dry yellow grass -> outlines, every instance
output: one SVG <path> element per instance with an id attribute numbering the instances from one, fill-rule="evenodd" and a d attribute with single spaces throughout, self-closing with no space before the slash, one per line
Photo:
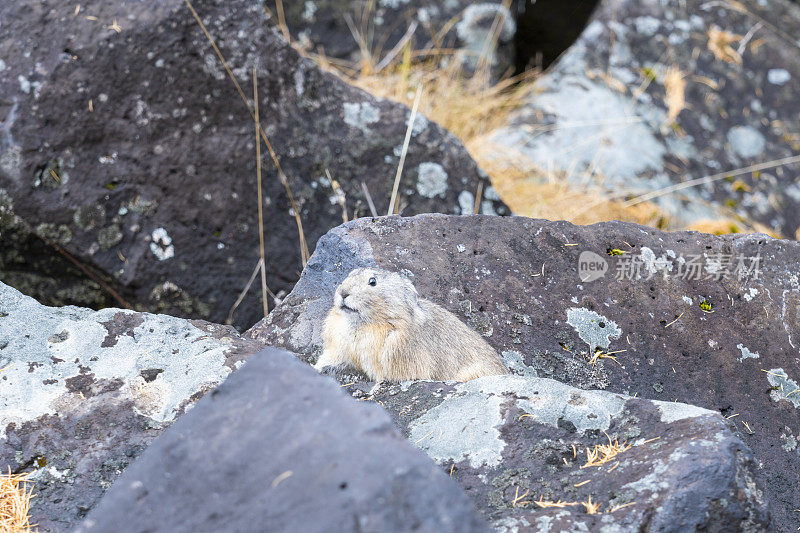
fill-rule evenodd
<path id="1" fill-rule="evenodd" d="M 520 164 L 521 156 L 508 154 L 478 137 L 467 144 L 468 149 L 485 171 L 490 175 L 494 188 L 514 213 L 524 216 L 552 220 L 565 220 L 578 224 L 590 224 L 603 221 L 618 220 L 647 225 L 664 229 L 669 227 L 669 217 L 653 204 L 646 202 L 627 207 L 622 201 L 610 199 L 597 187 L 590 186 L 580 187 L 568 183 L 563 176 L 549 175 L 526 164 Z"/>
<path id="2" fill-rule="evenodd" d="M 34 496 L 32 483 L 27 479 L 29 474 L 11 474 L 10 469 L 8 474 L 0 474 L 0 533 L 27 533 L 33 531 L 28 515 L 30 506 L 30 500 Z"/>

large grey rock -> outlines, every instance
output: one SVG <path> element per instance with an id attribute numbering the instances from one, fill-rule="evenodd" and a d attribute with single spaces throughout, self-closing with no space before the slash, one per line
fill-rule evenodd
<path id="1" fill-rule="evenodd" d="M 351 391 L 361 398 L 377 402 L 388 410 L 405 435 L 461 483 L 473 501 L 499 531 L 731 531 L 766 531 L 770 520 L 763 488 L 755 483 L 756 464 L 746 444 L 728 428 L 721 414 L 682 403 L 652 401 L 600 391 L 585 391 L 548 379 L 514 375 L 483 378 L 460 384 L 424 382 L 384 385 L 374 390 L 370 384 L 350 385 Z M 587 466 L 587 452 L 613 441 L 621 452 L 603 465 Z M 565 507 L 542 507 L 534 502 L 567 502 Z M 585 506 L 590 501 L 600 505 L 597 514 L 588 514 Z"/>
<path id="2" fill-rule="evenodd" d="M 258 261 L 258 242 L 254 127 L 250 114 L 186 4 L 182 0 L 127 2 L 90 1 L 67 5 L 56 1 L 22 0 L 0 4 L 0 27 L 0 122 L 0 229 L 5 250 L 0 259 L 0 279 L 49 305 L 120 306 L 123 300 L 138 310 L 162 312 L 222 323 Z M 343 218 L 326 173 L 341 183 L 349 216 L 368 213 L 361 182 L 366 183 L 378 209 L 385 214 L 410 112 L 405 106 L 376 99 L 321 71 L 282 40 L 257 0 L 201 0 L 194 4 L 246 94 L 252 94 L 251 70 L 257 67 L 262 124 L 274 146 L 298 204 L 309 246 Z M 406 214 L 432 211 L 461 212 L 461 193 L 473 194 L 484 177 L 456 137 L 420 116 L 416 122 L 400 190 L 400 203 Z M 264 149 L 264 214 L 268 284 L 274 293 L 291 288 L 301 268 L 297 228 L 275 167 Z M 247 327 L 261 317 L 259 291 L 253 290 L 233 316 L 237 327 Z M 500 202 L 488 200 L 485 211 L 504 210 Z M 94 274 L 88 277 L 72 260 Z"/>
<path id="3" fill-rule="evenodd" d="M 124 474 L 76 531 L 80 532 L 207 531 L 366 531 L 424 531 L 467 532 L 488 530 L 456 483 L 399 435 L 386 413 L 376 406 L 351 400 L 337 384 L 319 375 L 285 351 L 270 349 L 260 352 L 157 439 Z"/>
<path id="4" fill-rule="evenodd" d="M 770 226 L 788 237 L 794 237 L 800 225 L 800 162 L 735 175 L 733 170 L 797 155 L 800 150 L 800 82 L 800 8 L 783 0 L 711 3 L 704 0 L 602 0 L 580 38 L 541 79 L 526 104 L 513 115 L 508 125 L 492 134 L 486 142 L 518 152 L 520 165 L 543 177 L 562 176 L 574 184 L 598 183 L 610 195 L 625 199 L 716 174 L 717 179 L 687 187 L 653 199 L 677 224 L 738 216 Z"/>
<path id="5" fill-rule="evenodd" d="M 364 2 L 354 2 L 347 0 L 309 0 L 305 1 L 281 1 L 284 20 L 289 31 L 298 44 L 310 52 L 321 53 L 328 57 L 347 60 L 357 67 L 365 61 L 375 60 L 374 68 L 387 59 L 399 58 L 397 47 L 407 43 L 415 50 L 443 49 L 456 52 L 456 60 L 463 61 L 468 69 L 477 65 L 482 57 L 496 73 L 503 73 L 514 66 L 514 39 L 517 27 L 516 15 L 524 9 L 525 1 L 513 0 L 507 8 L 501 0 L 478 1 L 472 0 L 453 0 L 434 2 L 419 0 Z M 266 4 L 279 19 L 278 0 L 268 0 Z M 369 57 L 365 57 L 361 46 L 365 46 Z"/>
<path id="6" fill-rule="evenodd" d="M 322 239 L 296 287 L 282 305 L 248 333 L 259 342 L 288 347 L 312 363 L 321 350 L 321 321 L 332 301 L 333 290 L 351 268 L 374 264 L 408 274 L 422 295 L 446 307 L 486 336 L 516 373 L 535 373 L 584 389 L 600 389 L 659 400 L 684 402 L 722 413 L 754 454 L 759 464 L 758 477 L 772 506 L 775 530 L 788 531 L 795 528 L 791 510 L 800 496 L 798 458 L 800 366 L 800 244 L 759 235 L 717 237 L 693 232 L 664 233 L 647 227 L 615 222 L 583 226 L 522 218 L 424 216 L 363 219 L 337 228 Z M 577 270 L 582 252 L 597 254 L 591 261 L 606 268 L 604 276 L 591 282 L 589 269 Z M 759 272 L 741 277 L 734 273 L 741 256 L 748 268 L 756 255 L 760 258 Z M 616 357 L 589 362 L 597 348 Z"/>
<path id="7" fill-rule="evenodd" d="M 79 521 L 125 468 L 155 437 L 207 391 L 222 381 L 248 354 L 258 350 L 252 341 L 242 338 L 232 327 L 110 308 L 99 311 L 75 307 L 49 308 L 0 282 L 0 467 L 3 471 L 30 472 L 37 496 L 32 499 L 31 520 L 43 531 L 65 531 Z"/>

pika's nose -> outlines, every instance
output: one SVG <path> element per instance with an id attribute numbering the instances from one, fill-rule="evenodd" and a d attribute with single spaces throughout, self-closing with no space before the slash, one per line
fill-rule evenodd
<path id="1" fill-rule="evenodd" d="M 345 290 L 340 290 L 340 295 L 343 301 L 345 299 L 349 296 L 349 291 Z"/>

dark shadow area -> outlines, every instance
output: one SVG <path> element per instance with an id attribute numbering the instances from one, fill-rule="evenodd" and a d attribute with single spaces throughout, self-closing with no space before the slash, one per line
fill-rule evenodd
<path id="1" fill-rule="evenodd" d="M 515 39 L 515 71 L 520 73 L 532 67 L 546 68 L 574 43 L 586 26 L 599 0 L 526 0 L 518 5 L 516 10 L 517 28 Z"/>

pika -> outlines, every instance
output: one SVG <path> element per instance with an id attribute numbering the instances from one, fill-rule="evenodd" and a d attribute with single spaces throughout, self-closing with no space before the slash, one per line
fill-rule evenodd
<path id="1" fill-rule="evenodd" d="M 328 313 L 323 326 L 323 352 L 314 367 L 321 371 L 324 367 L 346 364 L 354 366 L 375 381 L 400 381 L 420 379 L 467 381 L 478 377 L 508 373 L 496 351 L 477 333 L 444 308 L 420 296 L 411 281 L 394 272 L 372 268 L 360 268 L 352 271 L 336 290 L 333 307 Z"/>

